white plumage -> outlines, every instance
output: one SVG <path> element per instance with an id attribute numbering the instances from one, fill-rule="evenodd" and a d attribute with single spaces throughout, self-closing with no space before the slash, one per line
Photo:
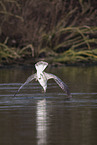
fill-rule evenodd
<path id="1" fill-rule="evenodd" d="M 27 84 L 34 79 L 38 80 L 38 81 L 43 88 L 44 92 L 46 92 L 47 86 L 47 80 L 52 79 L 56 80 L 55 81 L 61 88 L 63 90 L 67 93 L 68 97 L 72 97 L 69 90 L 68 86 L 59 78 L 57 76 L 50 73 L 46 73 L 44 72 L 45 68 L 49 65 L 48 64 L 47 62 L 39 61 L 39 62 L 35 64 L 35 69 L 36 67 L 37 72 L 29 77 L 28 78 L 24 84 L 19 88 L 15 95 L 20 91 L 20 88 L 21 90 L 23 86 Z"/>

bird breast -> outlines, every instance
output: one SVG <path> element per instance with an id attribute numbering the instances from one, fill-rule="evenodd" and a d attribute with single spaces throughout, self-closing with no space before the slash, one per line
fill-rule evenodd
<path id="1" fill-rule="evenodd" d="M 46 76 L 42 73 L 37 73 L 37 78 L 40 84 L 40 85 L 44 87 L 45 86 L 47 86 L 47 81 Z"/>

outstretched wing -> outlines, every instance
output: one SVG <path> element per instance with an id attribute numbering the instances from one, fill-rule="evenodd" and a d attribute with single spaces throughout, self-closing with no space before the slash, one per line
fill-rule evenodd
<path id="1" fill-rule="evenodd" d="M 49 73 L 45 73 L 45 75 L 48 81 L 48 79 L 54 79 L 57 84 L 61 87 L 61 89 L 65 91 L 69 97 L 72 97 L 69 90 L 68 86 L 59 78 L 55 75 Z"/>
<path id="2" fill-rule="evenodd" d="M 27 78 L 26 82 L 22 85 L 20 87 L 14 95 L 15 96 L 23 87 L 23 86 L 27 84 L 34 79 L 38 77 L 37 76 L 36 73 L 32 75 Z"/>

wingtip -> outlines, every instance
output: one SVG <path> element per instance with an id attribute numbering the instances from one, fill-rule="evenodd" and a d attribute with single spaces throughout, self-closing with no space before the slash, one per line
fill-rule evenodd
<path id="1" fill-rule="evenodd" d="M 72 98 L 72 95 L 71 94 L 67 97 Z"/>
<path id="2" fill-rule="evenodd" d="M 14 96 L 15 97 L 17 93 L 15 93 Z"/>
<path id="3" fill-rule="evenodd" d="M 14 97 L 17 95 L 18 91 L 16 91 L 14 95 Z"/>

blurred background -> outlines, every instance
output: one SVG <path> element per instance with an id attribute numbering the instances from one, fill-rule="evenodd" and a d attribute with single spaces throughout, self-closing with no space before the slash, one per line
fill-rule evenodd
<path id="1" fill-rule="evenodd" d="M 59 63 L 63 63 L 68 65 L 73 64 L 95 64 L 97 61 L 97 1 L 91 0 L 86 1 L 82 0 L 74 1 L 76 0 L 41 0 L 43 1 L 37 0 L 0 0 L 0 65 L 4 64 L 23 63 L 34 63 L 36 60 L 41 59 L 47 60 L 48 62 Z"/>

